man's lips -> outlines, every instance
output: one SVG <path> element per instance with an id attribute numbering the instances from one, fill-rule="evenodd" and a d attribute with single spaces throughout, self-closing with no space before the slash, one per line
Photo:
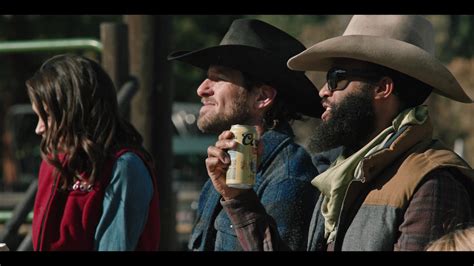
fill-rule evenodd
<path id="1" fill-rule="evenodd" d="M 203 99 L 202 101 L 201 99 L 201 104 L 202 102 L 203 106 L 216 105 L 216 102 L 212 100 L 208 99 Z"/>
<path id="2" fill-rule="evenodd" d="M 207 109 L 214 107 L 216 104 L 215 102 L 211 101 L 203 101 L 205 100 L 201 101 L 203 105 L 202 106 L 200 110 L 200 113 L 204 112 Z"/>
<path id="3" fill-rule="evenodd" d="M 328 103 L 324 102 L 323 104 L 322 102 L 322 105 L 325 110 L 321 116 L 321 118 L 324 122 L 325 121 L 327 120 L 330 113 L 332 109 L 332 108 Z"/>

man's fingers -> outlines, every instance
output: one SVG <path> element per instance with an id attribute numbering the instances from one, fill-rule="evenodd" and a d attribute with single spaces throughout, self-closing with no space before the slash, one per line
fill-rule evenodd
<path id="1" fill-rule="evenodd" d="M 207 151 L 209 159 L 211 157 L 216 157 L 224 164 L 230 164 L 230 158 L 227 152 L 214 146 L 209 146 Z"/>
<path id="2" fill-rule="evenodd" d="M 227 139 L 232 139 L 234 138 L 234 134 L 231 131 L 227 130 L 225 131 L 224 131 L 219 135 L 218 140 Z"/>
<path id="3" fill-rule="evenodd" d="M 237 148 L 238 144 L 235 140 L 231 139 L 221 139 L 223 140 L 218 140 L 215 145 L 215 147 L 216 147 L 223 150 L 234 150 Z"/>
<path id="4" fill-rule="evenodd" d="M 228 165 L 223 164 L 218 158 L 214 157 L 208 157 L 210 158 L 206 158 L 205 162 L 208 173 L 211 178 L 217 178 L 221 176 L 225 175 L 226 170 L 227 172 Z"/>

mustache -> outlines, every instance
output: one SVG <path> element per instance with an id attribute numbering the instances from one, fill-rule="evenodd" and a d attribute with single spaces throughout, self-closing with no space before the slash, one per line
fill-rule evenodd
<path id="1" fill-rule="evenodd" d="M 323 98 L 320 102 L 320 104 L 324 107 L 328 106 L 329 107 L 333 108 L 333 109 L 335 108 L 334 104 L 330 103 L 327 99 L 328 98 Z"/>
<path id="2" fill-rule="evenodd" d="M 214 100 L 216 99 L 210 98 L 203 98 L 202 97 L 201 102 L 203 105 L 211 104 L 215 104 L 218 103 Z"/>

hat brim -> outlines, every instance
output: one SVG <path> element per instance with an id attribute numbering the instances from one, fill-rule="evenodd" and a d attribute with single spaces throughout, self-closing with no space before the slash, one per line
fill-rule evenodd
<path id="1" fill-rule="evenodd" d="M 389 39 L 376 36 L 354 35 L 334 37 L 333 38 L 320 42 L 291 58 L 288 62 L 288 68 L 296 70 L 302 70 L 327 71 L 332 67 L 333 63 L 336 58 L 347 58 L 370 62 L 390 68 L 405 74 L 421 81 L 433 87 L 434 92 L 457 101 L 467 103 L 473 103 L 472 99 L 468 96 L 455 78 L 451 73 L 442 63 L 429 53 L 414 45 L 393 39 Z"/>
<path id="2" fill-rule="evenodd" d="M 320 117 L 323 112 L 323 109 L 320 103 L 321 99 L 315 86 L 306 76 L 303 71 L 297 71 L 289 69 L 286 65 L 286 59 L 276 57 L 268 51 L 250 46 L 240 45 L 221 45 L 193 51 L 179 51 L 171 53 L 168 57 L 168 60 L 178 60 L 206 70 L 212 65 L 220 65 L 229 67 L 249 74 L 276 87 L 278 92 L 282 95 L 284 100 L 293 107 L 296 111 L 308 116 L 316 117 Z"/>

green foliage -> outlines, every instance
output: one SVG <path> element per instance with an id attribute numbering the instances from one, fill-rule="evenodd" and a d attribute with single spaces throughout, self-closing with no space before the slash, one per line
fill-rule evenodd
<path id="1" fill-rule="evenodd" d="M 450 38 L 446 39 L 448 40 L 444 45 L 446 49 L 442 49 L 447 51 L 447 55 L 442 55 L 448 57 L 459 56 L 469 58 L 473 56 L 474 52 L 473 41 L 474 43 L 474 34 L 472 34 L 474 31 L 474 16 L 470 15 L 449 15 L 449 34 Z"/>
<path id="2" fill-rule="evenodd" d="M 41 16 L 37 15 L 19 16 L 10 16 L 4 15 L 0 17 L 0 41 L 16 41 L 23 40 L 81 38 L 92 38 L 100 40 L 100 23 L 108 21 L 120 21 L 122 16 L 91 16 L 55 15 Z M 2 106 L 5 107 L 13 103 L 28 101 L 24 87 L 25 80 L 29 78 L 44 60 L 56 53 L 49 53 L 41 52 L 39 53 L 18 53 L 0 54 L 0 59 L 2 63 L 0 66 L 0 98 L 8 102 L 3 102 Z"/>
<path id="3" fill-rule="evenodd" d="M 287 32 L 291 35 L 296 37 L 300 36 L 303 31 L 304 27 L 316 24 L 320 24 L 326 22 L 329 17 L 328 15 L 250 15 L 246 17 L 252 18 L 256 18 L 269 23 Z"/>
<path id="4" fill-rule="evenodd" d="M 470 58 L 474 56 L 474 47 L 472 44 L 474 41 L 474 16 L 470 15 L 431 15 L 427 18 L 433 23 L 436 33 L 435 40 L 436 38 L 437 52 L 436 54 L 442 62 L 447 63 L 451 61 L 455 57 L 459 57 Z"/>

